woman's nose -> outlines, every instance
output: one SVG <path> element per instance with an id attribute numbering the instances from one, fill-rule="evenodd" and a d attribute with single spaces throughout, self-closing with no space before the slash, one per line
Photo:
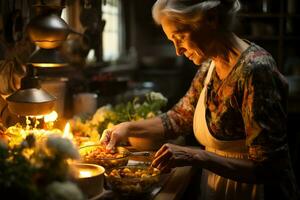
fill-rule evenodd
<path id="1" fill-rule="evenodd" d="M 179 56 L 183 55 L 184 49 L 185 48 L 181 47 L 182 46 L 177 43 L 179 42 L 174 42 L 175 49 L 176 51 L 176 55 Z"/>

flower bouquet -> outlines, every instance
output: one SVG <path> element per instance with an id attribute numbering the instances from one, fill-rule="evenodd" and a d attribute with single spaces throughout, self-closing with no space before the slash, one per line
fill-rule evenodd
<path id="1" fill-rule="evenodd" d="M 71 182 L 73 181 L 72 173 L 69 167 L 68 161 L 79 158 L 79 155 L 77 151 L 70 140 L 63 138 L 59 136 L 53 135 L 37 140 L 35 136 L 31 134 L 18 144 L 10 145 L 0 139 L 0 193 L 3 198 L 11 199 L 34 200 L 38 200 L 42 199 L 49 200 L 80 200 L 85 198 L 82 193 L 75 183 Z"/>

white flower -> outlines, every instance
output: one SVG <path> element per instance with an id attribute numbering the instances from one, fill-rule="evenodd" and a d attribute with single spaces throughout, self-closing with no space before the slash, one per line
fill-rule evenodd
<path id="1" fill-rule="evenodd" d="M 84 198 L 84 197 L 80 189 L 74 183 L 70 182 L 54 182 L 49 185 L 48 185 L 46 189 L 47 197 L 46 199 L 49 200 L 83 200 Z"/>
<path id="2" fill-rule="evenodd" d="M 79 154 L 77 149 L 75 148 L 73 144 L 69 139 L 58 136 L 57 136 L 52 135 L 48 137 L 47 142 L 47 146 L 50 150 L 54 152 L 58 155 L 60 155 L 66 158 L 78 159 L 79 158 Z"/>
<path id="3" fill-rule="evenodd" d="M 141 107 L 141 104 L 137 103 L 134 104 L 134 109 L 137 109 Z"/>
<path id="4" fill-rule="evenodd" d="M 112 106 L 110 105 L 105 105 L 107 106 L 103 106 L 98 109 L 97 110 L 93 116 L 91 120 L 92 125 L 93 124 L 97 124 L 104 121 L 108 114 L 112 112 Z"/>
<path id="5" fill-rule="evenodd" d="M 151 100 L 159 100 L 167 102 L 167 98 L 162 95 L 161 93 L 157 92 L 150 92 L 149 97 Z"/>

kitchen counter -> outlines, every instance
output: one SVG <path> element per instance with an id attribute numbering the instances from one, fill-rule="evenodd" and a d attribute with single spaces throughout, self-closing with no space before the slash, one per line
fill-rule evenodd
<path id="1" fill-rule="evenodd" d="M 181 198 L 187 187 L 188 186 L 194 171 L 193 171 L 192 167 L 178 167 L 180 168 L 176 168 L 160 191 L 153 199 L 154 200 L 177 200 Z"/>
<path id="2" fill-rule="evenodd" d="M 181 199 L 190 182 L 191 178 L 193 175 L 194 171 L 192 167 L 186 166 L 188 167 L 180 167 L 173 169 L 173 171 L 161 182 L 161 186 L 153 191 L 149 196 L 148 200 L 177 200 Z M 89 199 L 92 200 L 117 200 L 121 199 L 116 196 L 112 191 L 108 190 L 104 190 L 101 194 L 96 197 Z"/>

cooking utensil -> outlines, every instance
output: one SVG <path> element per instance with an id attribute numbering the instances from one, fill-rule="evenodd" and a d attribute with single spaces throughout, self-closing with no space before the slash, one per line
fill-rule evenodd
<path id="1" fill-rule="evenodd" d="M 68 26 L 66 22 L 61 18 L 55 14 L 48 14 L 46 15 L 38 16 L 31 20 L 27 27 L 27 30 L 31 40 L 38 46 L 45 49 L 50 49 L 55 48 L 61 45 L 63 41 L 65 41 L 69 32 Z"/>
<path id="2" fill-rule="evenodd" d="M 145 151 L 141 152 L 131 152 L 127 149 L 124 147 L 119 146 L 113 151 L 115 152 L 106 152 L 104 146 L 97 144 L 95 145 L 89 145 L 79 148 L 79 154 L 80 152 L 82 162 L 96 164 L 103 166 L 105 169 L 109 169 L 115 167 L 123 166 L 127 165 L 130 156 L 150 156 L 150 152 Z"/>
<path id="3" fill-rule="evenodd" d="M 51 49 L 59 47 L 66 40 L 68 35 L 72 33 L 83 35 L 69 28 L 68 24 L 60 17 L 61 12 L 64 6 L 43 5 L 33 5 L 37 10 L 38 15 L 33 18 L 27 25 L 27 31 L 29 35 L 31 40 L 38 46 L 44 49 Z"/>

